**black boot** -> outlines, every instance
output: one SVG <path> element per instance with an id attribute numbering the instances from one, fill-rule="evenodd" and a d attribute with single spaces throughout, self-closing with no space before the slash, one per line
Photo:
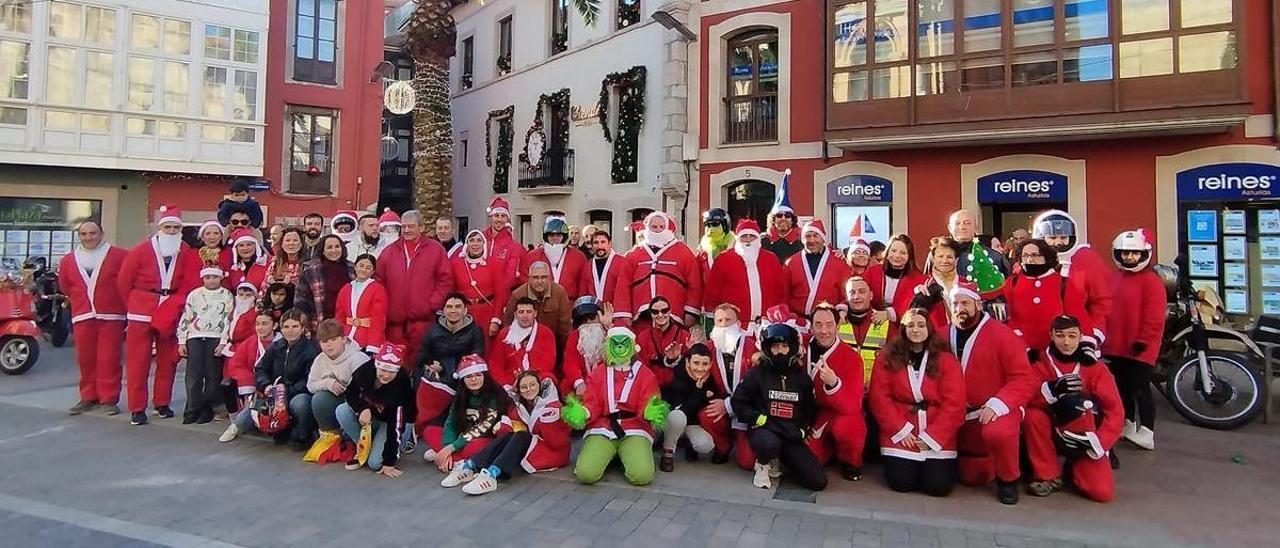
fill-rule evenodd
<path id="1" fill-rule="evenodd" d="M 672 472 L 674 468 L 674 457 L 672 453 L 669 453 L 664 450 L 659 462 L 659 469 L 663 472 Z"/>
<path id="2" fill-rule="evenodd" d="M 847 481 L 859 481 L 862 477 L 862 472 L 860 467 L 856 467 L 851 465 L 842 463 L 841 466 L 841 473 L 843 478 Z"/>
<path id="3" fill-rule="evenodd" d="M 729 461 L 729 457 L 728 453 L 713 452 L 711 459 L 711 463 L 719 465 L 724 464 Z"/>
<path id="4" fill-rule="evenodd" d="M 1011 505 L 1017 504 L 1019 497 L 1016 481 L 1012 482 L 1006 482 L 997 480 L 997 497 L 1002 504 Z"/>
<path id="5" fill-rule="evenodd" d="M 1109 453 L 1108 459 L 1109 458 L 1110 465 L 1113 470 L 1117 470 L 1120 469 L 1120 461 L 1117 454 L 1114 449 Z"/>

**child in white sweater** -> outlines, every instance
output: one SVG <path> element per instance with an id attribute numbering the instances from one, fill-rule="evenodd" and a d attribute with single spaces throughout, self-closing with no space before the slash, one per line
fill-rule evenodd
<path id="1" fill-rule="evenodd" d="M 222 351 L 228 343 L 231 331 L 231 315 L 234 305 L 234 298 L 230 291 L 221 285 L 223 271 L 217 267 L 205 267 L 200 271 L 203 286 L 192 291 L 188 294 L 177 332 L 179 355 L 188 359 L 185 379 L 187 398 L 183 418 L 184 424 L 210 422 L 214 416 L 214 406 L 219 400 L 219 389 L 222 378 L 223 360 Z"/>

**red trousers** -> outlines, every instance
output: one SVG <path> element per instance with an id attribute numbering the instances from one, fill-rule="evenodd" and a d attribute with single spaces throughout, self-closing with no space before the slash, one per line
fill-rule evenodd
<path id="1" fill-rule="evenodd" d="M 452 458 L 455 463 L 463 459 L 466 459 L 482 450 L 493 438 L 479 438 L 471 441 L 465 445 L 462 449 L 457 451 L 452 454 Z M 428 426 L 424 430 L 420 439 L 427 444 L 427 446 L 438 452 L 443 446 L 442 440 L 443 436 L 443 427 L 439 426 Z"/>
<path id="2" fill-rule="evenodd" d="M 731 448 L 737 447 L 734 457 L 735 462 L 743 469 L 752 470 L 755 463 L 755 456 L 747 441 L 745 430 L 732 429 L 729 417 L 723 417 L 717 423 L 705 416 L 705 409 L 700 414 L 700 425 L 711 435 L 714 446 L 714 452 L 718 454 L 727 454 Z"/>
<path id="3" fill-rule="evenodd" d="M 79 376 L 79 396 L 81 401 L 96 401 L 106 404 L 118 402 L 121 393 L 122 371 L 121 359 L 125 322 L 94 319 L 86 319 L 72 325 Z"/>
<path id="4" fill-rule="evenodd" d="M 1022 417 L 1022 412 L 1015 410 L 983 426 L 976 419 L 965 422 L 959 431 L 958 446 L 959 457 L 958 461 L 960 481 L 968 485 L 984 485 L 996 480 L 1011 482 L 1019 479 L 1019 427 Z"/>
<path id="5" fill-rule="evenodd" d="M 388 323 L 386 327 L 386 337 L 389 342 L 406 346 L 405 356 L 407 366 L 410 370 L 417 361 L 417 351 L 423 336 L 430 323 L 425 321 L 411 321 L 403 323 Z"/>
<path id="6" fill-rule="evenodd" d="M 424 431 L 433 420 L 448 412 L 448 408 L 454 395 L 424 381 L 419 380 L 415 397 L 416 401 L 417 418 L 414 428 L 420 438 L 424 436 Z"/>
<path id="7" fill-rule="evenodd" d="M 127 403 L 129 411 L 133 413 L 145 411 L 147 406 L 147 381 L 151 371 L 153 342 L 155 347 L 155 375 L 152 387 L 152 402 L 154 406 L 169 406 L 179 357 L 177 351 L 177 342 L 175 333 L 160 333 L 148 323 L 129 320 L 125 338 L 126 381 L 127 387 Z"/>
<path id="8" fill-rule="evenodd" d="M 1036 408 L 1029 408 L 1022 424 L 1024 437 L 1031 466 L 1033 480 L 1047 480 L 1061 477 L 1062 473 L 1061 461 L 1053 441 L 1053 431 L 1051 418 L 1046 411 Z M 1099 459 L 1083 458 L 1068 459 L 1068 463 L 1071 468 L 1071 481 L 1087 498 L 1100 502 L 1110 502 L 1114 497 L 1114 482 L 1109 460 L 1105 457 Z"/>
<path id="9" fill-rule="evenodd" d="M 819 411 L 814 421 L 815 430 L 822 429 L 818 438 L 810 436 L 807 440 L 807 444 L 820 463 L 827 464 L 833 456 L 843 463 L 860 468 L 863 463 L 863 452 L 866 441 L 866 425 L 864 416 L 841 414 L 825 409 Z"/>

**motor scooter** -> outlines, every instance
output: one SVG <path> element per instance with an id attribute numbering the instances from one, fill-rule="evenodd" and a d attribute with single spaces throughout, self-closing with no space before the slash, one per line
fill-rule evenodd
<path id="1" fill-rule="evenodd" d="M 41 332 L 35 321 L 35 313 L 32 296 L 28 291 L 26 281 L 20 269 L 0 269 L 0 372 L 10 375 L 20 375 L 32 368 L 39 358 L 40 348 L 38 342 Z"/>
<path id="2" fill-rule="evenodd" d="M 72 329 L 71 315 L 67 298 L 61 291 L 60 286 L 59 274 L 48 267 L 45 257 L 34 257 L 27 260 L 23 267 L 31 281 L 37 324 L 46 335 L 50 343 L 55 347 L 61 347 L 66 344 Z"/>

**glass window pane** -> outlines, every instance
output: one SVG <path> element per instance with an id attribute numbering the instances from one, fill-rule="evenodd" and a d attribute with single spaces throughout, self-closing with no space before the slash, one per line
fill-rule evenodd
<path id="1" fill-rule="evenodd" d="M 315 125 L 315 134 L 317 138 L 323 137 L 327 138 L 331 133 L 333 122 L 333 116 L 318 116 L 320 115 L 314 117 Z M 323 143 L 327 144 L 327 140 L 323 141 Z"/>
<path id="2" fill-rule="evenodd" d="M 95 7 L 87 7 L 86 38 L 88 41 L 110 45 L 114 42 L 115 10 L 110 9 Z"/>
<path id="3" fill-rule="evenodd" d="M 315 20 L 313 17 L 299 16 L 296 26 L 296 32 L 297 36 L 315 38 Z"/>
<path id="4" fill-rule="evenodd" d="M 246 128 L 238 127 L 232 129 L 231 140 L 234 142 L 251 143 L 255 142 L 255 137 L 256 131 L 252 128 Z"/>
<path id="5" fill-rule="evenodd" d="M 235 30 L 234 55 L 234 60 L 238 62 L 251 63 L 257 63 L 258 59 L 258 33 L 254 32 Z"/>
<path id="6" fill-rule="evenodd" d="M 908 53 L 910 33 L 908 29 L 907 0 L 879 0 L 876 4 L 876 16 L 873 30 L 875 47 L 875 61 L 882 62 L 905 60 Z"/>
<path id="7" fill-rule="evenodd" d="M 833 76 L 833 102 L 838 103 L 867 100 L 869 91 L 869 74 L 865 71 L 858 71 L 849 73 L 838 73 Z"/>
<path id="8" fill-rule="evenodd" d="M 131 18 L 131 30 L 130 43 L 132 48 L 137 49 L 157 49 L 159 41 L 159 24 L 157 18 L 152 16 L 137 14 L 133 14 Z"/>
<path id="9" fill-rule="evenodd" d="M 758 78 L 759 82 L 759 93 L 777 93 L 778 70 L 777 43 L 778 42 L 774 41 L 759 45 L 759 53 L 760 61 Z"/>
<path id="10" fill-rule="evenodd" d="M 110 118 L 108 115 L 86 114 L 81 114 L 81 131 L 91 133 L 110 133 Z"/>
<path id="11" fill-rule="evenodd" d="M 1109 25 L 1108 0 L 1067 0 L 1064 5 L 1065 11 L 1065 40 L 1070 41 L 1105 37 L 1109 36 Z"/>
<path id="12" fill-rule="evenodd" d="M 320 20 L 318 25 L 317 36 L 318 38 L 326 40 L 336 40 L 336 22 L 329 20 Z"/>
<path id="13" fill-rule="evenodd" d="M 186 21 L 172 20 L 164 20 L 164 27 L 163 48 L 166 52 L 186 55 L 190 53 L 191 31 L 191 23 Z"/>
<path id="14" fill-rule="evenodd" d="M 228 137 L 228 129 L 226 126 L 216 125 L 206 125 L 201 125 L 201 138 L 210 141 L 226 141 Z"/>
<path id="15" fill-rule="evenodd" d="M 315 16 L 315 8 L 316 0 L 297 0 L 297 12 L 301 15 Z"/>
<path id="16" fill-rule="evenodd" d="M 219 118 L 225 118 L 227 86 L 227 69 L 215 67 L 206 67 L 203 81 L 202 104 L 202 111 L 205 116 Z"/>
<path id="17" fill-rule="evenodd" d="M 150 59 L 130 58 L 128 72 L 129 89 L 128 96 L 129 108 L 135 110 L 150 110 L 154 103 L 154 61 Z"/>
<path id="18" fill-rule="evenodd" d="M 32 4 L 28 2 L 7 2 L 0 6 L 0 30 L 25 34 L 30 32 L 31 18 L 31 8 Z M 22 124 L 25 124 L 25 110 L 22 111 Z M 16 111 L 21 109 L 10 109 Z"/>
<path id="19" fill-rule="evenodd" d="M 1235 68 L 1237 63 L 1237 56 L 1235 40 L 1232 32 L 1225 31 L 1212 33 L 1179 36 L 1179 63 L 1178 72 L 1183 73 L 1230 69 Z"/>
<path id="20" fill-rule="evenodd" d="M 80 5 L 56 1 L 52 1 L 49 5 L 49 35 L 55 38 L 78 39 L 82 38 L 82 14 Z"/>
<path id="21" fill-rule="evenodd" d="M 872 99 L 878 99 L 908 97 L 911 93 L 911 67 L 906 65 L 877 69 L 873 71 Z"/>
<path id="22" fill-rule="evenodd" d="M 50 47 L 48 51 L 45 98 L 51 102 L 69 104 L 74 102 L 75 82 L 76 50 L 62 47 Z"/>
<path id="23" fill-rule="evenodd" d="M 74 113 L 63 111 L 46 111 L 45 116 L 44 127 L 47 129 L 74 130 L 76 126 L 76 117 Z"/>
<path id="24" fill-rule="evenodd" d="M 918 56 L 923 57 L 952 54 L 954 50 L 954 31 L 955 25 L 953 0 L 918 0 L 917 46 L 918 50 Z"/>
<path id="25" fill-rule="evenodd" d="M 1001 27 L 1002 23 L 1001 0 L 967 0 L 963 3 L 964 9 L 965 25 L 964 45 L 965 51 L 983 51 L 1001 48 Z"/>
<path id="26" fill-rule="evenodd" d="M 156 120 L 129 117 L 126 121 L 126 130 L 129 135 L 146 135 L 151 136 L 155 135 L 156 127 Z"/>
<path id="27" fill-rule="evenodd" d="M 336 19 L 336 4 L 337 0 L 319 0 L 319 17 L 327 19 Z"/>
<path id="28" fill-rule="evenodd" d="M 956 91 L 959 83 L 959 75 L 957 71 L 955 62 L 954 61 L 937 62 L 923 63 L 916 65 L 916 96 L 941 94 Z"/>
<path id="29" fill-rule="evenodd" d="M 314 48 L 314 40 L 310 38 L 298 38 L 296 49 L 296 56 L 301 59 L 314 59 L 315 55 Z"/>
<path id="30" fill-rule="evenodd" d="M 240 120 L 256 120 L 257 84 L 257 73 L 250 71 L 236 71 L 235 75 L 236 81 L 236 87 L 234 99 L 233 119 Z"/>
<path id="31" fill-rule="evenodd" d="M 214 59 L 227 60 L 231 60 L 231 29 L 223 27 L 219 27 L 211 25 L 206 25 L 205 30 L 205 40 L 204 44 L 205 56 Z"/>
<path id="32" fill-rule="evenodd" d="M 181 138 L 185 137 L 186 124 L 181 122 L 159 121 L 157 124 L 157 131 L 160 137 L 171 138 Z"/>
<path id="33" fill-rule="evenodd" d="M 29 58 L 30 46 L 25 43 L 9 41 L 0 41 L 0 98 L 27 99 L 29 91 Z"/>
<path id="34" fill-rule="evenodd" d="M 84 81 L 84 104 L 91 107 L 108 108 L 112 105 L 112 87 L 114 67 L 114 54 L 95 51 L 88 51 L 86 59 L 86 73 Z"/>
<path id="35" fill-rule="evenodd" d="M 1181 0 L 1181 27 L 1186 28 L 1200 26 L 1231 23 L 1232 19 L 1232 0 Z"/>
<path id="36" fill-rule="evenodd" d="M 1013 43 L 1015 47 L 1051 44 L 1055 42 L 1055 0 L 1013 0 Z"/>
<path id="37" fill-rule="evenodd" d="M 317 40 L 317 53 L 316 58 L 318 61 L 329 62 L 333 62 L 335 58 L 335 51 L 336 47 L 334 42 L 321 40 Z"/>
<path id="38" fill-rule="evenodd" d="M 1018 55 L 1013 58 L 1011 64 L 1011 85 L 1015 87 L 1023 87 L 1057 83 L 1057 61 L 1055 52 L 1038 52 Z"/>
<path id="39" fill-rule="evenodd" d="M 164 65 L 163 83 L 164 95 L 164 112 L 178 114 L 187 112 L 189 87 L 189 75 L 187 63 L 171 62 L 166 61 Z"/>
<path id="40" fill-rule="evenodd" d="M 1068 48 L 1063 51 L 1063 82 L 1082 82 L 1111 80 L 1113 72 L 1112 51 L 1111 44 L 1098 45 L 1079 48 Z"/>
<path id="41" fill-rule="evenodd" d="M 1121 34 L 1135 34 L 1147 32 L 1160 31 L 1169 29 L 1170 9 L 1170 0 L 1121 0 L 1121 11 L 1122 15 L 1121 26 Z"/>
<path id="42" fill-rule="evenodd" d="M 750 95 L 754 93 L 753 87 L 755 67 L 755 47 L 744 45 L 734 48 L 730 56 L 729 69 L 730 83 L 730 96 L 737 96 Z"/>
<path id="43" fill-rule="evenodd" d="M 1173 74 L 1173 38 L 1158 38 L 1149 40 L 1126 42 L 1120 44 L 1119 58 L 1120 68 L 1119 72 L 1121 78 L 1127 78 Z"/>
<path id="44" fill-rule="evenodd" d="M 961 68 L 961 91 L 975 91 L 997 89 L 1004 88 L 1004 65 L 1002 59 L 998 58 L 968 60 L 963 62 Z"/>
<path id="45" fill-rule="evenodd" d="M 15 125 L 26 125 L 28 111 L 22 108 L 6 107 L 0 107 L 0 124 Z"/>

